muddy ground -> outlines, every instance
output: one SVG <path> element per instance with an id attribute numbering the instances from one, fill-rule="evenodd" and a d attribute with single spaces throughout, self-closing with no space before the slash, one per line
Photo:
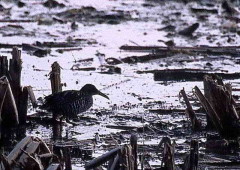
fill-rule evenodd
<path id="1" fill-rule="evenodd" d="M 63 0 L 56 4 L 51 4 L 40 1 L 25 0 L 14 2 L 0 1 L 0 37 L 0 54 L 10 57 L 11 46 L 17 46 L 22 49 L 23 70 L 22 77 L 22 85 L 31 85 L 37 98 L 42 98 L 47 95 L 51 94 L 49 75 L 52 63 L 56 61 L 62 66 L 61 75 L 63 90 L 74 89 L 79 89 L 87 83 L 93 84 L 109 96 L 110 100 L 99 97 L 94 97 L 94 106 L 88 111 L 79 115 L 79 120 L 74 120 L 80 124 L 75 126 L 66 123 L 63 127 L 62 139 L 52 140 L 52 129 L 51 124 L 29 121 L 24 134 L 40 137 L 48 143 L 58 145 L 71 144 L 78 148 L 81 154 L 73 154 L 72 162 L 75 169 L 82 169 L 86 162 L 117 146 L 129 142 L 129 138 L 132 133 L 137 133 L 139 140 L 139 153 L 144 159 L 144 166 L 150 166 L 154 169 L 161 167 L 161 152 L 157 153 L 157 148 L 161 138 L 168 135 L 175 144 L 175 164 L 180 167 L 189 151 L 189 146 L 191 139 L 197 139 L 200 146 L 199 150 L 200 154 L 199 163 L 201 168 L 215 169 L 216 167 L 238 169 L 238 165 L 231 165 L 231 161 L 239 163 L 239 150 L 228 148 L 223 153 L 216 149 L 206 149 L 207 138 L 216 132 L 209 133 L 204 129 L 200 132 L 193 132 L 189 121 L 185 114 L 185 105 L 179 94 L 180 90 L 184 88 L 191 99 L 194 109 L 201 120 L 205 122 L 205 112 L 192 93 L 192 87 L 197 86 L 203 91 L 203 83 L 200 79 L 196 81 L 167 79 L 155 82 L 152 70 L 177 69 L 202 69 L 214 73 L 237 73 L 240 69 L 239 60 L 239 52 L 234 55 L 221 55 L 177 53 L 143 61 L 139 60 L 123 60 L 127 57 L 148 55 L 157 53 L 153 50 L 141 51 L 126 51 L 119 48 L 124 45 L 141 46 L 160 46 L 164 47 L 177 46 L 187 47 L 202 46 L 240 46 L 240 32 L 239 26 L 240 18 L 240 4 L 238 0 L 231 2 L 236 12 L 229 11 L 222 5 L 223 1 L 219 0 L 197 2 L 193 1 L 156 1 L 150 0 L 126 1 L 122 0 L 110 1 L 100 1 L 96 0 L 86 1 Z M 224 80 L 224 82 L 232 84 L 235 96 L 239 96 L 239 78 Z M 180 33 L 186 28 L 198 22 L 198 28 L 190 35 Z M 33 109 L 29 103 L 29 116 L 47 116 L 38 109 Z M 29 44 L 40 47 L 36 49 L 29 48 Z M 17 143 L 16 139 L 13 144 Z"/>

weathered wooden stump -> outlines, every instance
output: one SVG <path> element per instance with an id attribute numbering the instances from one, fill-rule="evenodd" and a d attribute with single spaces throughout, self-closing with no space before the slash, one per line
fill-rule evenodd
<path id="1" fill-rule="evenodd" d="M 195 93 L 197 97 L 203 106 L 212 122 L 219 133 L 223 138 L 230 138 L 235 139 L 240 136 L 240 129 L 239 116 L 237 112 L 236 113 L 235 103 L 232 97 L 232 95 L 228 88 L 220 81 L 213 77 L 209 76 L 205 76 L 204 79 L 205 84 L 204 87 L 206 87 L 206 96 L 203 95 L 200 90 L 196 87 L 195 88 Z"/>

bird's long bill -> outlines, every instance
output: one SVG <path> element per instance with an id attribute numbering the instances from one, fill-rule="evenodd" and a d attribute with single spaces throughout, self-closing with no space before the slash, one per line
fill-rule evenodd
<path id="1" fill-rule="evenodd" d="M 99 91 L 98 90 L 98 95 L 102 96 L 103 97 L 108 99 L 109 101 L 109 97 L 105 94 Z"/>

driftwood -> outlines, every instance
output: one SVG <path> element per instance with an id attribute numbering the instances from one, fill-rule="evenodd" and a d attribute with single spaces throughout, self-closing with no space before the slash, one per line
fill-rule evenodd
<path id="1" fill-rule="evenodd" d="M 190 150 L 190 154 L 186 157 L 184 164 L 183 170 L 197 170 L 198 168 L 198 150 L 199 146 L 198 145 L 198 141 L 196 140 L 191 140 Z"/>
<path id="2" fill-rule="evenodd" d="M 21 169 L 31 169 L 42 170 L 47 168 L 51 162 L 51 161 L 53 157 L 54 156 L 50 150 L 44 142 L 38 138 L 37 138 L 29 136 L 21 140 L 9 154 L 6 158 L 2 156 L 0 160 L 1 160 L 0 164 L 4 166 L 4 169 L 18 169 L 20 165 Z M 42 159 L 49 159 L 47 160 L 48 164 L 44 163 L 43 163 Z M 60 168 L 55 168 L 58 169 L 62 169 Z M 59 166 L 60 165 L 56 166 L 59 167 Z"/>
<path id="3" fill-rule="evenodd" d="M 240 53 L 240 46 L 224 46 L 220 47 L 212 46 L 206 46 L 188 47 L 174 46 L 170 47 L 156 46 L 131 46 L 125 45 L 120 47 L 121 50 L 133 51 L 142 52 L 147 52 L 151 53 L 151 54 L 140 56 L 132 56 L 121 59 L 119 63 L 121 62 L 128 63 L 147 62 L 147 61 L 161 58 L 165 58 L 176 54 L 180 54 L 197 55 L 223 55 L 238 56 Z"/>
<path id="4" fill-rule="evenodd" d="M 240 73 L 213 73 L 209 71 L 200 69 L 176 69 L 170 70 L 166 69 L 168 70 L 158 70 L 140 71 L 136 72 L 140 74 L 145 73 L 153 73 L 154 75 L 154 80 L 157 81 L 202 81 L 204 76 L 204 75 L 208 74 L 209 75 L 216 75 L 221 77 L 225 79 L 235 79 L 240 78 Z"/>
<path id="5" fill-rule="evenodd" d="M 192 36 L 193 32 L 194 32 L 198 29 L 199 25 L 199 23 L 196 23 L 180 31 L 179 32 L 180 35 L 188 36 Z"/>
<path id="6" fill-rule="evenodd" d="M 22 44 L 22 49 L 25 51 L 32 51 L 33 53 L 33 55 L 40 57 L 46 56 L 46 55 L 50 53 L 50 49 L 43 48 L 35 45 L 27 44 Z"/>
<path id="7" fill-rule="evenodd" d="M 187 107 L 186 109 L 186 113 L 189 118 L 190 118 L 192 125 L 192 129 L 195 130 L 200 130 L 201 128 L 201 123 L 197 118 L 195 113 L 192 107 L 186 94 L 184 89 L 183 88 L 180 92 L 182 95 Z"/>
<path id="8" fill-rule="evenodd" d="M 234 105 L 234 104 L 231 93 L 229 93 L 229 91 L 224 84 L 223 86 L 221 81 L 215 81 L 217 80 L 210 76 L 205 76 L 204 78 L 205 84 L 208 88 L 208 95 L 205 97 L 197 87 L 195 87 L 195 93 L 197 97 L 205 109 L 209 117 L 218 131 L 222 137 L 227 138 L 234 138 L 236 139 L 239 135 L 240 137 L 240 131 L 239 116 Z"/>
<path id="9" fill-rule="evenodd" d="M 31 22 L 37 22 L 34 20 L 27 20 L 29 19 L 24 20 L 18 19 L 20 20 L 14 19 L 1 19 L 0 22 L 7 23 L 13 23 L 22 22 L 23 23 L 28 22 L 26 23 Z M 12 45 L 11 49 L 13 47 Z"/>
<path id="10" fill-rule="evenodd" d="M 154 46 L 131 46 L 125 45 L 120 47 L 121 50 L 133 51 L 144 52 L 154 52 L 156 53 L 167 52 L 171 54 L 172 53 L 184 53 L 188 54 L 191 53 L 200 54 L 219 55 L 230 55 L 237 56 L 240 52 L 239 53 L 240 46 L 224 46 L 220 47 L 214 46 L 204 46 L 188 47 L 176 46 L 172 47 Z"/>

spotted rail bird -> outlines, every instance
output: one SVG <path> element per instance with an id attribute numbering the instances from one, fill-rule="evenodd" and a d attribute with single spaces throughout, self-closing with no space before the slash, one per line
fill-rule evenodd
<path id="1" fill-rule="evenodd" d="M 87 111 L 93 104 L 93 95 L 99 95 L 108 99 L 109 99 L 109 97 L 103 93 L 98 90 L 94 85 L 90 84 L 87 84 L 84 86 L 79 90 L 69 90 L 61 92 L 56 93 L 45 97 L 45 100 L 43 104 L 40 108 L 56 114 L 57 115 L 61 115 L 67 118 L 67 120 L 70 118 L 76 117 L 77 114 Z"/>

